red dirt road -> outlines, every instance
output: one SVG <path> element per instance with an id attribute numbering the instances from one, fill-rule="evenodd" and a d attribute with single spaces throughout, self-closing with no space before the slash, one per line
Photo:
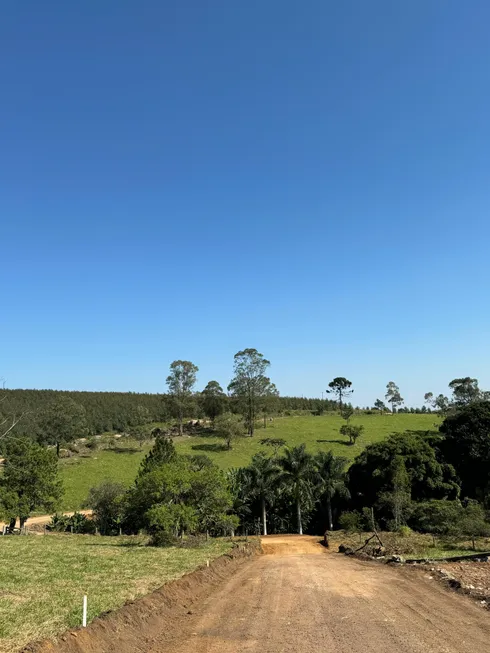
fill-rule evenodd
<path id="1" fill-rule="evenodd" d="M 325 551 L 317 542 L 317 538 L 295 536 L 263 538 L 264 555 L 243 563 L 235 574 L 183 619 L 167 625 L 166 631 L 144 649 L 149 653 L 256 653 L 485 653 L 490 651 L 490 614 L 467 598 L 450 592 L 418 572 L 360 561 Z"/>

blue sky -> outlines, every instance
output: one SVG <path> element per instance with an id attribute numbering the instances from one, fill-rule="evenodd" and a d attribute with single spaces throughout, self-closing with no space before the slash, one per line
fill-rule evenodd
<path id="1" fill-rule="evenodd" d="M 228 383 L 236 350 L 255 346 L 272 361 L 271 376 L 282 393 L 319 396 L 333 376 L 345 375 L 354 382 L 356 402 L 364 405 L 383 395 L 387 381 L 396 380 L 408 404 L 421 404 L 424 391 L 443 392 L 452 377 L 474 375 L 490 389 L 489 304 L 490 110 L 490 3 L 437 0 L 347 2 L 270 0 L 242 3 L 216 0 L 68 2 L 28 0 L 3 4 L 0 31 L 2 98 L 0 105 L 0 210 L 3 270 L 0 309 L 0 373 L 11 387 L 112 390 L 163 391 L 169 363 L 180 357 L 200 365 L 199 387 L 212 378 Z"/>

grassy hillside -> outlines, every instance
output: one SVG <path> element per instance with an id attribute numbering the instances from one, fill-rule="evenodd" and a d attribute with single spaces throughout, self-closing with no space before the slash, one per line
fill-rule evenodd
<path id="1" fill-rule="evenodd" d="M 146 547 L 144 538 L 119 537 L 111 538 L 70 535 L 48 535 L 50 536 L 8 537 L 0 538 L 0 585 L 2 589 L 0 600 L 0 651 L 13 651 L 33 640 L 56 635 L 64 630 L 81 624 L 82 596 L 88 594 L 88 620 L 105 611 L 117 608 L 126 602 L 148 593 L 170 580 L 177 578 L 229 550 L 232 544 L 224 540 L 212 540 L 195 549 Z"/>
<path id="2" fill-rule="evenodd" d="M 255 452 L 266 450 L 260 443 L 260 439 L 264 437 L 283 438 L 289 447 L 305 442 L 311 452 L 330 449 L 336 454 L 352 459 L 369 443 L 380 441 L 393 432 L 411 430 L 426 430 L 434 428 L 437 417 L 433 415 L 412 414 L 388 415 L 365 415 L 353 418 L 351 423 L 364 425 L 365 430 L 361 439 L 353 446 L 348 445 L 345 438 L 339 435 L 339 429 L 343 421 L 338 415 L 327 414 L 323 416 L 303 416 L 276 418 L 273 423 L 268 423 L 266 429 L 258 428 L 254 438 L 243 438 L 234 445 L 231 451 L 225 449 L 222 441 L 214 437 L 205 436 L 176 438 L 175 442 L 179 452 L 189 454 L 206 454 L 217 464 L 224 469 L 246 465 Z M 73 510 L 80 507 L 87 495 L 90 488 L 105 479 L 112 479 L 128 485 L 133 481 L 141 460 L 150 446 L 145 446 L 142 450 L 96 451 L 90 458 L 74 458 L 63 460 L 61 472 L 65 487 L 64 509 Z"/>

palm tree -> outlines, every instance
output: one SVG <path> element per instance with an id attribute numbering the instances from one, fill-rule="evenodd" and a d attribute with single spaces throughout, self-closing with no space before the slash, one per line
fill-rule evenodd
<path id="1" fill-rule="evenodd" d="M 350 495 L 345 483 L 345 466 L 347 462 L 346 458 L 335 457 L 331 451 L 325 452 L 323 451 L 318 453 L 315 457 L 317 490 L 320 496 L 324 498 L 326 503 L 328 520 L 328 530 L 333 530 L 332 507 L 332 499 L 336 496 L 348 498 Z"/>
<path id="2" fill-rule="evenodd" d="M 289 489 L 295 501 L 296 507 L 298 534 L 303 535 L 301 508 L 306 503 L 311 503 L 313 496 L 313 485 L 315 470 L 314 459 L 312 455 L 307 452 L 304 444 L 290 449 L 286 449 L 283 456 L 279 461 L 282 468 L 280 479 L 283 483 L 285 487 Z"/>
<path id="3" fill-rule="evenodd" d="M 253 456 L 251 463 L 246 469 L 247 477 L 247 488 L 249 496 L 260 500 L 261 508 L 261 515 L 263 535 L 267 535 L 267 522 L 266 507 L 272 503 L 274 496 L 280 471 L 275 461 L 271 458 L 266 457 L 263 453 L 258 453 Z"/>

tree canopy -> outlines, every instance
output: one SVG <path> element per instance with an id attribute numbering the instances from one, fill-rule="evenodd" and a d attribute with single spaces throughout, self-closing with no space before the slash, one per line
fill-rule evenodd
<path id="1" fill-rule="evenodd" d="M 265 374 L 271 362 L 255 349 L 246 349 L 236 353 L 234 357 L 234 376 L 228 387 L 232 397 L 236 400 L 243 415 L 248 434 L 253 437 L 255 429 L 255 420 L 264 400 L 269 396 L 278 394 L 275 386 Z"/>
<path id="2" fill-rule="evenodd" d="M 447 416 L 440 427 L 440 431 L 445 437 L 440 447 L 446 459 L 455 469 L 462 483 L 463 496 L 482 499 L 490 494 L 490 402 L 476 402 L 464 406 L 459 410 Z"/>
<path id="3" fill-rule="evenodd" d="M 12 527 L 19 518 L 21 527 L 33 511 L 40 509 L 50 512 L 56 509 L 63 493 L 62 483 L 58 477 L 58 463 L 55 453 L 28 439 L 11 438 L 7 442 L 3 475 L 0 479 L 0 512 L 3 517 L 10 521 Z"/>
<path id="4" fill-rule="evenodd" d="M 168 387 L 169 394 L 172 399 L 178 421 L 180 435 L 183 435 L 183 420 L 186 409 L 192 396 L 192 391 L 195 384 L 198 367 L 189 361 L 177 360 L 170 364 L 170 373 L 166 380 Z"/>

